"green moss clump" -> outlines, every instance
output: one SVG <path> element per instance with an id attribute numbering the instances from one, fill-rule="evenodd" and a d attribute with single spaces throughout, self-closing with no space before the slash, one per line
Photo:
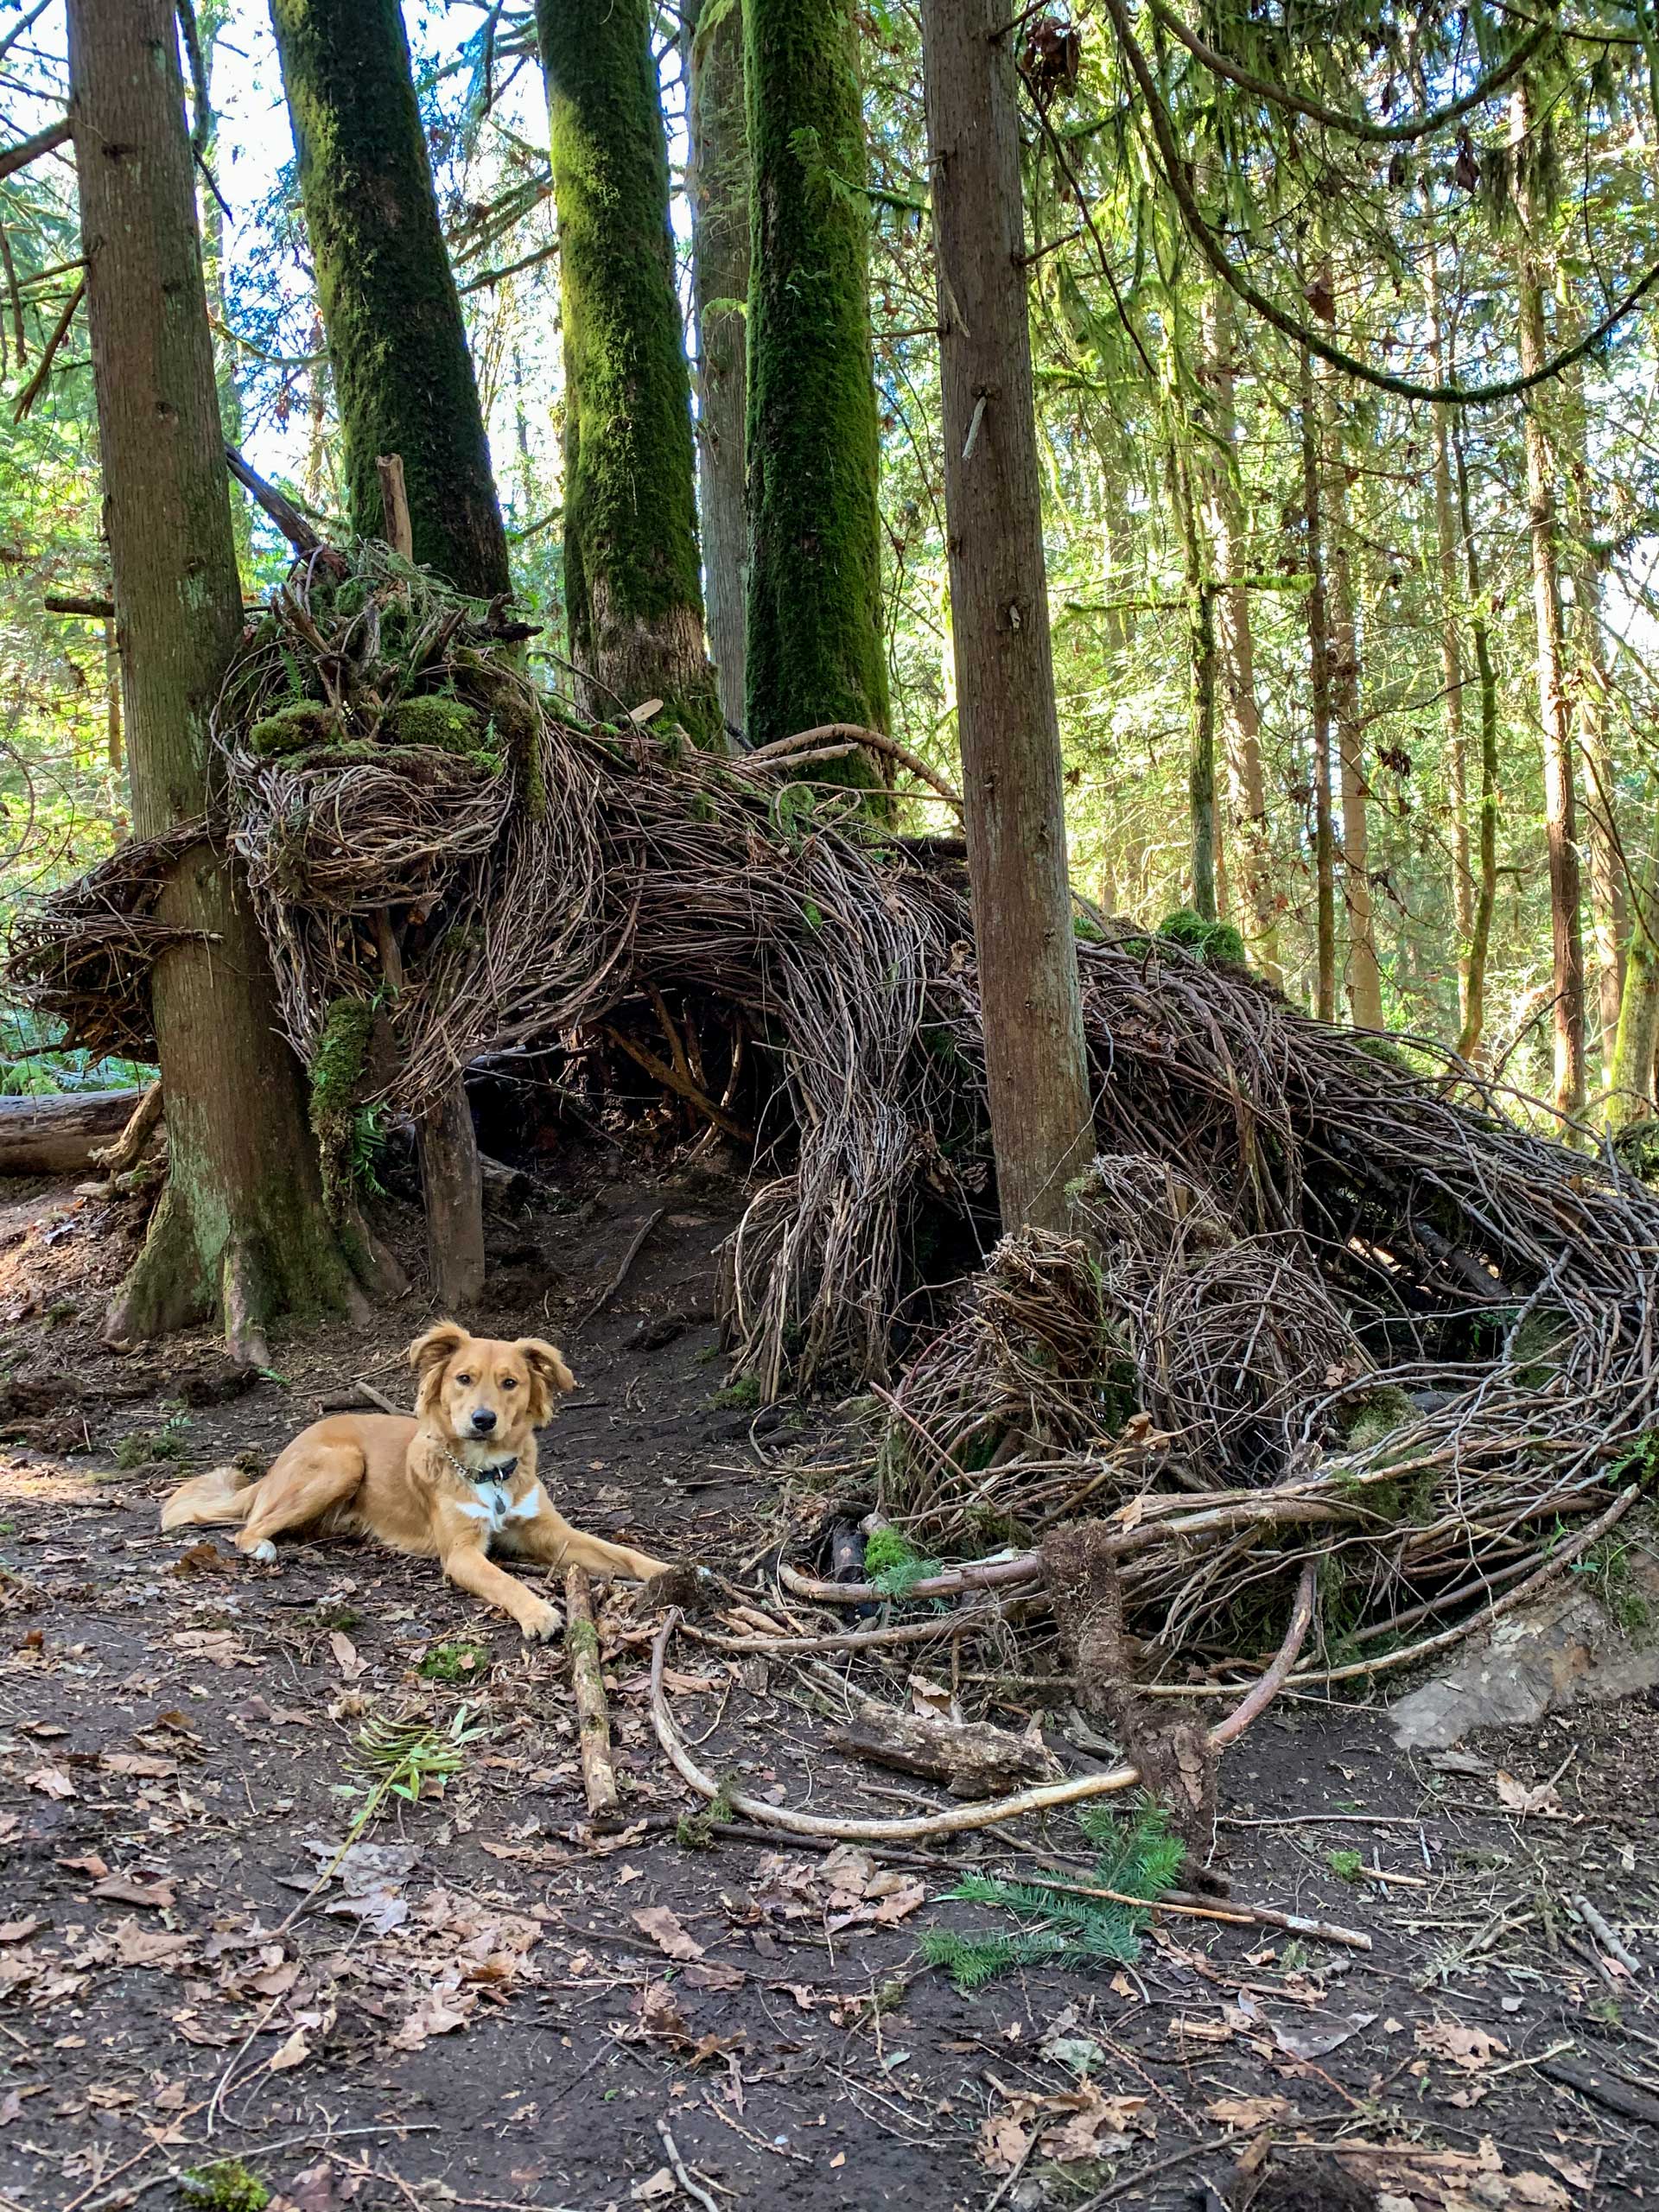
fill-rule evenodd
<path id="1" fill-rule="evenodd" d="M 1157 934 L 1161 938 L 1181 944 L 1195 953 L 1206 965 L 1244 967 L 1248 964 L 1245 944 L 1240 931 L 1230 924 L 1205 919 L 1191 909 L 1174 910 L 1160 923 Z"/>
<path id="2" fill-rule="evenodd" d="M 470 1639 L 452 1639 L 430 1646 L 416 1669 L 423 1679 L 451 1684 L 476 1680 L 487 1664 L 488 1654 L 486 1645 Z"/>
<path id="3" fill-rule="evenodd" d="M 712 1409 L 751 1408 L 759 1406 L 760 1400 L 760 1384 L 758 1377 L 752 1375 L 742 1376 L 715 1392 L 709 1402 Z"/>
<path id="4" fill-rule="evenodd" d="M 341 736 L 341 724 L 337 712 L 322 702 L 296 698 L 252 724 L 246 735 L 250 749 L 264 757 L 278 757 L 336 743 Z"/>
<path id="5" fill-rule="evenodd" d="M 437 694 L 405 699 L 391 709 L 382 720 L 379 734 L 385 741 L 393 744 L 423 747 L 455 754 L 471 754 L 485 750 L 486 719 L 478 709 L 454 697 Z"/>
<path id="6" fill-rule="evenodd" d="M 207 2212 L 263 2212 L 271 2201 L 270 2190 L 240 2159 L 223 2158 L 205 2166 L 188 2169 L 180 2177 L 180 2187 L 187 2204 Z"/>
<path id="7" fill-rule="evenodd" d="M 1333 1874 L 1345 1882 L 1353 1883 L 1359 1879 L 1363 1868 L 1363 1856 L 1358 1851 L 1349 1848 L 1334 1848 L 1326 1853 L 1327 1865 Z"/>
<path id="8" fill-rule="evenodd" d="M 1368 1450 L 1413 1417 L 1415 1409 L 1406 1392 L 1395 1385 L 1383 1385 L 1370 1392 L 1358 1402 L 1344 1440 L 1346 1449 L 1356 1453 Z"/>

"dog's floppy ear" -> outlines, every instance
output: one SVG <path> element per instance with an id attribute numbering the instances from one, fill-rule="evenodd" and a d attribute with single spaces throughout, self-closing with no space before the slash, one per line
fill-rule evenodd
<path id="1" fill-rule="evenodd" d="M 555 1393 L 566 1394 L 575 1387 L 575 1381 L 559 1349 L 539 1338 L 519 1339 L 514 1346 L 528 1369 L 533 1386 L 532 1421 L 538 1425 L 548 1419 L 552 1410 Z"/>
<path id="2" fill-rule="evenodd" d="M 454 1321 L 446 1320 L 432 1326 L 410 1345 L 407 1357 L 417 1376 L 416 1407 L 423 1414 L 428 1411 L 445 1368 L 468 1338 L 468 1332 Z"/>

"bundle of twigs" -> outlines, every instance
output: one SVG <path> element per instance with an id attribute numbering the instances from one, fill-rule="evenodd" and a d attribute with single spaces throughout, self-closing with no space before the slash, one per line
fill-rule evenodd
<path id="1" fill-rule="evenodd" d="M 16 997 L 65 1024 L 67 1037 L 95 1054 L 124 1054 L 147 1060 L 156 1052 L 148 982 L 154 961 L 170 946 L 197 940 L 200 932 L 171 925 L 156 912 L 170 876 L 182 855 L 208 836 L 207 825 L 199 821 L 149 840 L 130 840 L 92 869 L 40 904 L 22 906 L 13 920 L 8 949 L 7 981 Z"/>

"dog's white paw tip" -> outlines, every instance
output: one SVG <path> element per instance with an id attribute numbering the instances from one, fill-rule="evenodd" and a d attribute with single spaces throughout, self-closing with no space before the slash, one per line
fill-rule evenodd
<path id="1" fill-rule="evenodd" d="M 563 1626 L 563 1617 L 558 1609 L 549 1607 L 545 1616 L 522 1625 L 522 1634 L 525 1640 L 540 1642 L 551 1641 L 559 1635 Z"/>
<path id="2" fill-rule="evenodd" d="M 251 1548 L 248 1555 L 254 1560 L 263 1565 L 275 1562 L 277 1555 L 275 1542 L 269 1540 L 263 1540 Z"/>

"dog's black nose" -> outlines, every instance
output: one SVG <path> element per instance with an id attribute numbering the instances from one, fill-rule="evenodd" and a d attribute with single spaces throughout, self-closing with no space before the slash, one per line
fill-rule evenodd
<path id="1" fill-rule="evenodd" d="M 481 1433 L 489 1433 L 496 1425 L 497 1416 L 493 1411 L 480 1408 L 474 1411 L 471 1417 L 472 1425 L 475 1432 Z"/>

